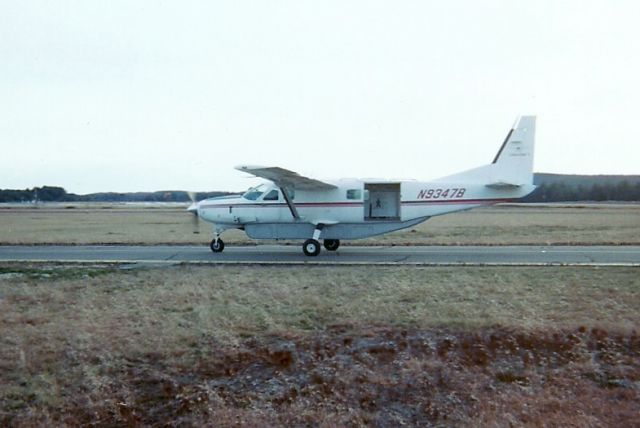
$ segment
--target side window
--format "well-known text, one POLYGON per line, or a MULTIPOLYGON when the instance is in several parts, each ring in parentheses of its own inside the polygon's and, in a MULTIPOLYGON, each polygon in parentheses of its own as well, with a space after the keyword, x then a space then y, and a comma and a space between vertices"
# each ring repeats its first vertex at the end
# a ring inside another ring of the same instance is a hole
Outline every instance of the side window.
POLYGON ((263 200, 268 201, 275 201, 279 200, 279 194, 277 190, 273 189, 264 196, 263 200))
POLYGON ((347 194, 346 195, 348 200, 360 200, 362 196, 362 193, 360 189, 349 189, 351 190, 347 190, 347 194))

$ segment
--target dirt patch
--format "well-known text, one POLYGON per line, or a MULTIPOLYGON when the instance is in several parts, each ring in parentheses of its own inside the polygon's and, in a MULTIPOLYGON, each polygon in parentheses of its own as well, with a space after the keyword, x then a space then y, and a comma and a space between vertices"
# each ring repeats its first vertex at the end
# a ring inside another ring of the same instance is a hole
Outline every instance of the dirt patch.
POLYGON ((334 327, 323 332, 302 337, 286 335, 247 339, 235 347, 209 342, 209 352, 192 364, 168 365, 159 352, 125 356, 123 365, 102 367, 96 377, 101 382, 62 385, 57 406, 49 406, 34 400, 9 411, 7 399, 2 402, 1 425, 30 425, 34 423, 119 425, 206 424, 219 426, 242 425, 386 426, 411 425, 475 425, 634 426, 640 408, 640 337, 635 333, 618 333, 597 329, 529 332, 495 328, 474 332, 441 330, 361 329, 355 331, 348 327, 334 327))

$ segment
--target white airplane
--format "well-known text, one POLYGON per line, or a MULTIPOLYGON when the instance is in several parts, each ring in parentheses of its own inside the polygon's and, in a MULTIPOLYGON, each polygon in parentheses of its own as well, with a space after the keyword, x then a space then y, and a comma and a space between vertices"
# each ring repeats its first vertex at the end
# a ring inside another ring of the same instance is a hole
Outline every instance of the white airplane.
POLYGON ((337 251, 341 240, 366 238, 414 226, 436 216, 518 199, 526 196, 534 190, 532 170, 535 132, 535 116, 521 116, 511 129, 491 164, 427 182, 387 180, 345 179, 334 181, 319 181, 279 167, 237 166, 239 170, 270 181, 249 189, 243 194, 206 199, 191 205, 188 210, 197 213, 200 218, 214 224, 214 237, 209 247, 216 253, 223 251, 225 245, 219 235, 227 229, 242 229, 252 239, 305 239, 302 250, 306 256, 317 256, 320 252, 320 239, 327 251, 337 251))

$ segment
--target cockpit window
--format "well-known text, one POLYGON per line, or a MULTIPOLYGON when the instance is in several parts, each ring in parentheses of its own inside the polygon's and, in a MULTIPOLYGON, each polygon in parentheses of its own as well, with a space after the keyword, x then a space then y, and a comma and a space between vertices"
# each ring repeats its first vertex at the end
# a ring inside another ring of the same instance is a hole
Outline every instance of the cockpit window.
POLYGON ((265 184, 261 184, 261 185, 251 188, 245 192, 242 196, 243 198, 254 201, 258 199, 267 189, 267 185, 265 184))
POLYGON ((265 201, 278 201, 279 198, 279 194, 277 190, 275 189, 273 189, 266 194, 263 199, 265 201))

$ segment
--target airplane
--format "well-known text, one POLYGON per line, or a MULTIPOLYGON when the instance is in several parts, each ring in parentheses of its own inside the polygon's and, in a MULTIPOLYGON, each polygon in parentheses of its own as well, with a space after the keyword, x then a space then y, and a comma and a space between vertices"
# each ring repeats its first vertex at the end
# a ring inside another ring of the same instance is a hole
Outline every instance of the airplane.
POLYGON ((220 236, 227 229, 241 229, 252 239, 270 239, 305 240, 301 249, 306 256, 318 256, 321 250, 320 239, 326 251, 337 251, 342 240, 355 240, 379 235, 411 227, 437 216, 523 198, 534 190, 533 179, 533 162, 536 116, 520 116, 508 133, 492 163, 427 182, 398 180, 358 179, 347 179, 323 181, 303 176, 284 168, 243 165, 235 169, 269 181, 239 194, 206 199, 193 204, 187 209, 213 225, 213 239, 209 247, 215 253, 221 253, 226 248, 220 236))

